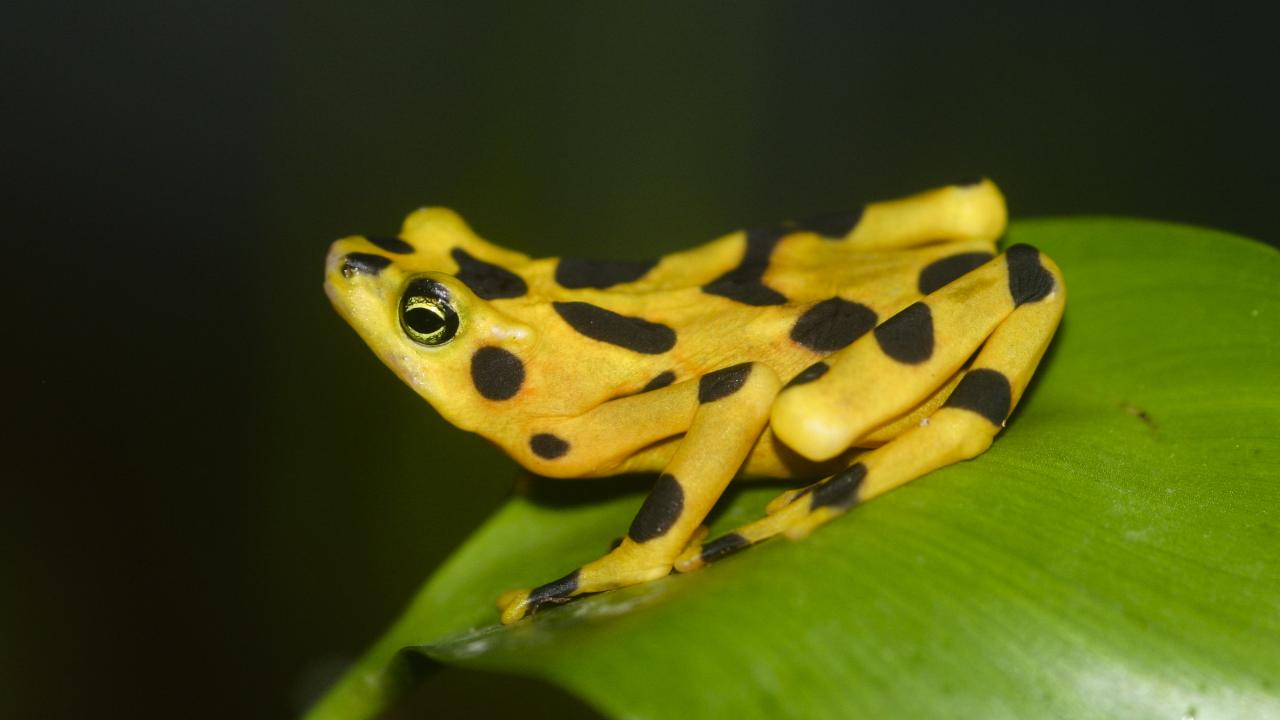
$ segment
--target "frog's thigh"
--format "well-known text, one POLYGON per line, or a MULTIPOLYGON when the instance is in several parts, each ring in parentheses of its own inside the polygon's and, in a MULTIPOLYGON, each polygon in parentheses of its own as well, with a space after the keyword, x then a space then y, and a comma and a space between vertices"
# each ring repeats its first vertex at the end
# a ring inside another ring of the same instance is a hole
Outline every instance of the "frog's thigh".
MULTIPOLYGON (((814 461, 835 457, 879 427, 916 408, 947 381, 1013 310, 1033 302, 1057 307, 1060 315, 1063 298, 1061 278, 1054 264, 1030 246, 1019 245, 916 302, 801 375, 780 394, 772 412, 772 429, 785 444, 814 461)), ((1042 319, 1035 333, 1047 341, 1057 324, 1058 313, 1042 319)))
MULTIPOLYGON (((689 571, 779 533, 798 538, 858 503, 888 491, 935 469, 983 453, 1018 402, 1051 339, 1063 311, 1065 292, 1056 268, 1045 257, 1043 266, 1055 282, 1049 290, 1021 303, 997 327, 945 403, 926 420, 885 444, 861 455, 852 467, 801 491, 784 494, 769 506, 770 515, 705 544, 687 549, 677 561, 677 570, 689 571)), ((1028 250, 1009 250, 1016 255, 1028 250)))
POLYGON ((669 573, 676 557, 689 543, 705 517, 738 470, 766 424, 771 404, 781 384, 771 369, 759 363, 745 363, 706 374, 698 382, 698 406, 685 437, 633 521, 625 539, 608 554, 555 581, 531 590, 510 591, 499 598, 503 623, 510 624, 543 605, 564 602, 577 595, 621 587, 659 578, 669 573))

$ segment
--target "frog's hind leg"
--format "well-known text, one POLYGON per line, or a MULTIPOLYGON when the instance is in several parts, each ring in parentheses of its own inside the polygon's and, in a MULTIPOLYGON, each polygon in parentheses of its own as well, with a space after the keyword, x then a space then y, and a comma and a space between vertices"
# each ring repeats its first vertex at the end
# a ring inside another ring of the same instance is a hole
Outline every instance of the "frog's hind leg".
POLYGON ((1066 298, 1057 266, 1029 245, 1014 245, 1008 251, 915 302, 841 350, 800 374, 779 396, 771 415, 771 429, 784 444, 815 462, 833 458, 921 404, 952 378, 970 356, 986 341, 991 353, 1016 341, 1038 349, 1026 362, 1004 368, 1030 376, 1056 328, 1066 298), (1014 336, 1009 330, 994 331, 1007 324, 1022 334, 1014 336))
MULTIPOLYGON (((530 590, 508 591, 499 600, 504 624, 512 623, 546 605, 564 603, 577 596, 627 586, 663 577, 671 571, 676 558, 698 534, 702 521, 737 472, 765 426, 781 382, 770 368, 760 363, 744 363, 707 374, 690 383, 696 385, 697 407, 685 436, 632 523, 621 543, 605 556, 587 564, 560 579, 530 590)), ((616 425, 612 429, 645 424, 645 397, 629 399, 634 412, 631 423, 616 425)), ((684 388, 671 386, 671 394, 683 394, 684 388)))
MULTIPOLYGON (((879 447, 861 454, 851 467, 810 487, 784 494, 769 505, 767 516, 704 545, 689 547, 675 563, 678 570, 687 572, 778 533, 797 538, 860 502, 889 491, 935 469, 973 457, 986 450, 1021 397, 1060 320, 1066 295, 1057 268, 1030 246, 1016 246, 978 271, 970 283, 958 281, 921 301, 933 310, 906 310, 880 327, 907 322, 898 318, 930 312, 937 321, 934 336, 955 344, 956 367, 985 339, 985 344, 941 406, 879 447), (963 299, 970 304, 983 295, 1004 295, 978 305, 990 312, 1003 303, 1006 310, 997 314, 994 330, 986 330, 987 322, 965 323, 944 308, 963 299), (981 273, 1004 280, 995 286, 981 273)), ((902 403, 920 403, 942 383, 931 381, 932 375, 881 378, 882 371, 911 366, 896 350, 920 342, 877 330, 881 338, 869 337, 860 350, 850 345, 847 357, 832 356, 829 370, 816 380, 784 390, 774 408, 773 431, 791 444, 797 430, 808 432, 810 420, 792 415, 782 402, 799 397, 807 400, 820 419, 827 408, 821 401, 831 395, 839 395, 829 422, 849 421, 853 430, 840 429, 839 436, 854 439, 876 436, 875 430, 902 414, 902 403), (907 394, 906 398, 887 398, 874 391, 882 384, 907 394)), ((944 377, 954 376, 955 369, 948 360, 939 372, 944 377)), ((820 442, 818 455, 825 454, 830 444, 820 442)), ((910 356, 926 364, 919 353, 910 356)))
POLYGON ((860 250, 901 248, 942 240, 966 241, 971 240, 993 241, 1003 233, 1008 218, 1004 198, 994 183, 986 179, 976 179, 945 186, 899 199, 870 203, 852 218, 853 222, 833 231, 826 227, 833 224, 825 218, 799 223, 804 230, 811 228, 824 236, 847 240, 860 250))

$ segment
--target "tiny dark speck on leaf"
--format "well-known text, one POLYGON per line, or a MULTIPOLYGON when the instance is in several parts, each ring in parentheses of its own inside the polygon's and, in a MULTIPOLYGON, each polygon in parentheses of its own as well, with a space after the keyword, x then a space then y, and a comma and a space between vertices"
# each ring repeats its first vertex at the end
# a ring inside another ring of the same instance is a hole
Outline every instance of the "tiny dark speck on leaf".
POLYGON ((1142 421, 1150 430, 1154 432, 1158 430, 1158 425, 1153 417, 1144 409, 1131 403, 1126 402, 1122 402, 1119 407, 1126 413, 1142 421))

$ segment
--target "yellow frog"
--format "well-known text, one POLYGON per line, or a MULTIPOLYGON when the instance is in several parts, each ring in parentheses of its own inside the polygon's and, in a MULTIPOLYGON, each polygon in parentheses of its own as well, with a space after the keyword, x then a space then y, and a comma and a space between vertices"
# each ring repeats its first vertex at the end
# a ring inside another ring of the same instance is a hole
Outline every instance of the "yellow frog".
POLYGON ((326 262, 326 292, 337 310, 387 365, 452 423, 490 439, 529 471, 549 477, 595 477, 632 472, 661 472, 621 543, 606 555, 538 588, 505 592, 498 602, 503 623, 512 623, 543 606, 692 569, 780 533, 795 539, 862 502, 942 466, 983 453, 1016 405, 1058 325, 1065 303, 1064 281, 1053 262, 1030 246, 1016 245, 996 256, 995 243, 1007 224, 1004 197, 989 180, 974 180, 863 207, 860 211, 732 233, 705 245, 647 261, 534 258, 487 243, 450 210, 426 207, 408 216, 398 237, 348 237, 333 243, 326 262), (733 478, 761 477, 821 480, 775 498, 762 519, 705 543, 702 521, 733 478))

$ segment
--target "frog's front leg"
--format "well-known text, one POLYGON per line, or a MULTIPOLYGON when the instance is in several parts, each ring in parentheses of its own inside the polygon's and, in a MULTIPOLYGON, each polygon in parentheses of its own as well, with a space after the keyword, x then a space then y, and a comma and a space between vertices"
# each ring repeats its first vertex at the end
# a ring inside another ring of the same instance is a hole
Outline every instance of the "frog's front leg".
MULTIPOLYGON (((708 373, 697 381, 696 410, 683 440, 634 519, 623 542, 605 556, 587 564, 564 577, 531 590, 508 591, 499 599, 503 624, 511 624, 544 605, 562 603, 576 596, 627 586, 663 577, 670 572, 676 557, 689 544, 704 519, 740 467, 765 426, 774 399, 781 384, 773 370, 759 363, 745 363, 708 373)), ((611 431, 620 434, 649 422, 646 403, 638 400, 628 405, 631 422, 614 426, 611 431)), ((653 402, 664 402, 661 394, 653 402)))

